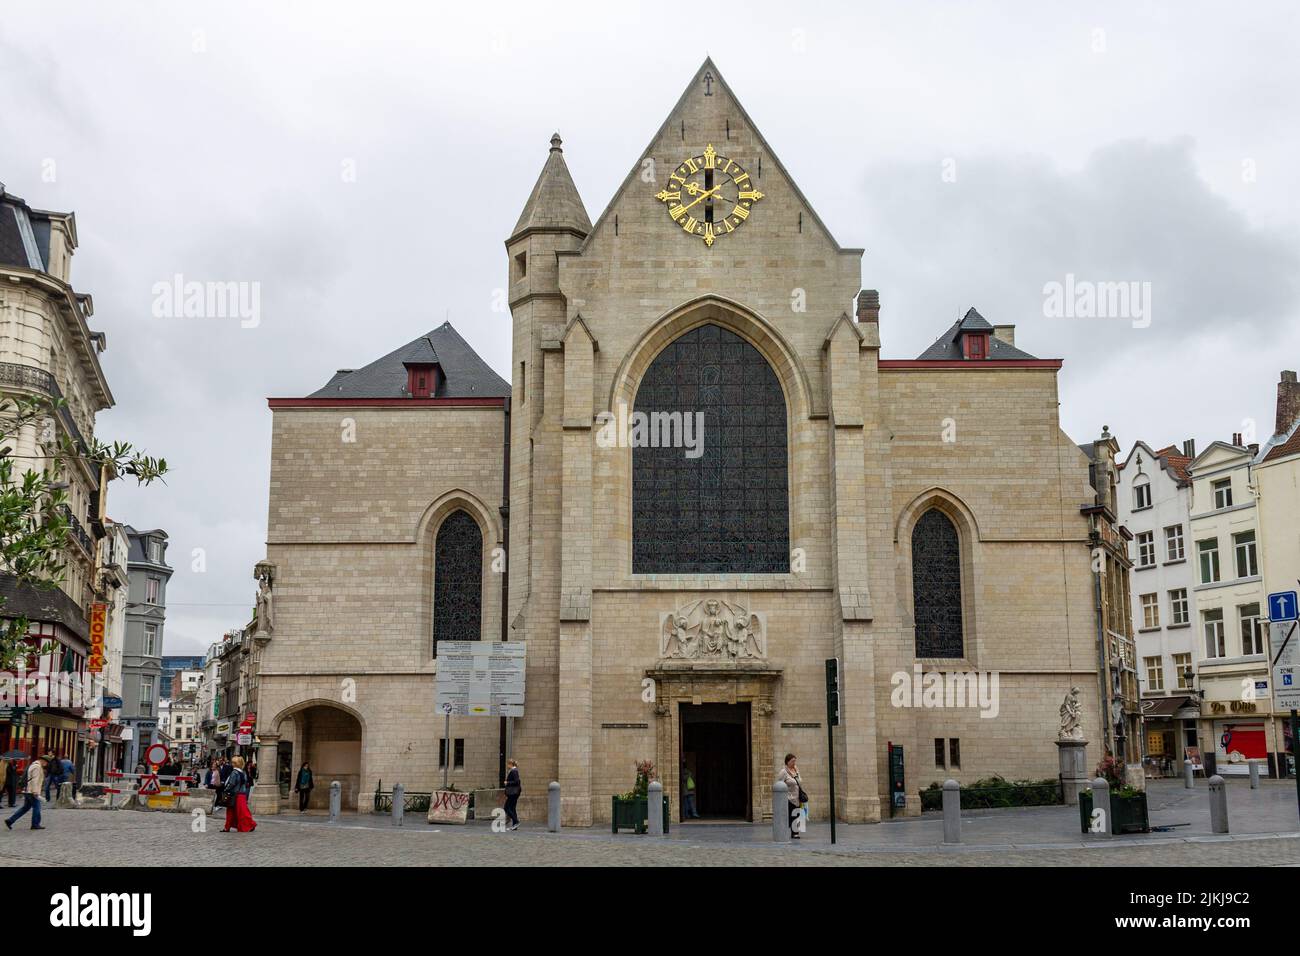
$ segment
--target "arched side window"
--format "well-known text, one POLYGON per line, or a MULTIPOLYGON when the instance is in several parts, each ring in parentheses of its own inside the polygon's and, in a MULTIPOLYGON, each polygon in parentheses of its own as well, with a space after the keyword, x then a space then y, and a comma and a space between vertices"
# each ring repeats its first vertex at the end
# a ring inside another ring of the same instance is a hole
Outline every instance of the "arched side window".
POLYGON ((931 508, 920 517, 912 530, 912 577, 916 656, 920 658, 961 658, 964 652, 960 544, 957 530, 951 519, 940 509, 931 508))
POLYGON ((433 637, 433 652, 436 657, 438 641, 478 641, 481 635, 483 538, 478 524, 465 510, 456 510, 447 516, 439 528, 435 541, 433 637))
POLYGON ((785 573, 789 571, 789 532, 787 462, 787 413, 784 393, 773 369, 755 347, 736 334, 717 325, 707 323, 681 335, 655 356, 638 387, 633 407, 634 419, 644 412, 647 433, 658 447, 643 447, 633 438, 632 461, 633 573, 785 573), (682 447, 682 443, 659 440, 669 433, 693 436, 699 447, 682 447), (702 435, 684 429, 702 412, 702 435))

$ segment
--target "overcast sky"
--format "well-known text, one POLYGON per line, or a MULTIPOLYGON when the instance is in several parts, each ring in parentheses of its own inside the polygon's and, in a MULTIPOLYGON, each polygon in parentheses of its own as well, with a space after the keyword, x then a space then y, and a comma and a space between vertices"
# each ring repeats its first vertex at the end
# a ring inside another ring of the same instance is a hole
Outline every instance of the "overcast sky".
POLYGON ((0 0, 0 183, 35 207, 76 212, 80 238, 72 283, 96 299, 92 326, 109 334, 104 366, 118 406, 98 418, 98 435, 135 441, 172 464, 167 488, 112 488, 110 516, 170 532, 173 575, 164 652, 197 654, 251 614, 253 563, 264 555, 270 423, 265 397, 306 395, 342 367, 357 367, 447 320, 507 378, 510 320, 491 306, 506 277, 505 240, 559 129, 568 165, 594 221, 708 53, 841 245, 865 247, 863 285, 881 290, 883 356, 914 357, 972 304, 994 323, 1016 323, 1018 346, 1040 357, 1062 357, 1062 425, 1079 442, 1110 426, 1124 445, 1227 438, 1253 418, 1261 441, 1271 433, 1277 371, 1300 364, 1300 129, 1294 109, 1300 82, 1300 6, 1293 3, 1048 4, 963 2, 818 5, 507 4, 80 2, 0 0), (261 320, 155 318, 152 287, 179 273, 188 279, 260 282, 261 320), (1070 274, 1082 280, 1150 282, 1152 321, 1045 317, 1043 287, 1070 274), (192 570, 194 549, 203 549, 206 571, 192 570))

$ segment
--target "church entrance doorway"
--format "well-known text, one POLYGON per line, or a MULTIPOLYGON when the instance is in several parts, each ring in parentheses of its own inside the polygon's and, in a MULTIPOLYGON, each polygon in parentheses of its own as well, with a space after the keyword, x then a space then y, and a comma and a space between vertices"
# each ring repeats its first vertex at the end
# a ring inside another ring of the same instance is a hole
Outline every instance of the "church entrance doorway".
POLYGON ((681 748, 681 764, 690 769, 696 784, 696 807, 702 819, 752 821, 750 783, 752 775, 751 758, 750 703, 707 703, 695 704, 682 702, 680 706, 681 748))

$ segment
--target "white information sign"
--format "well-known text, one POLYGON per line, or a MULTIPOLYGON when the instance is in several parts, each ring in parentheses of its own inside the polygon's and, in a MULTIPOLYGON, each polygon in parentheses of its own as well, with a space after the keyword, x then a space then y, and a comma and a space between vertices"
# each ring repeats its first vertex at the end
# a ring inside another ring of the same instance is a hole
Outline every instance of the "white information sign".
POLYGON ((436 711, 440 714, 449 713, 454 716, 523 716, 525 688, 525 642, 438 642, 437 655, 436 711))
POLYGON ((1272 665, 1273 706, 1275 711, 1300 710, 1300 626, 1296 620, 1286 621, 1275 621, 1270 624, 1270 658, 1272 665))

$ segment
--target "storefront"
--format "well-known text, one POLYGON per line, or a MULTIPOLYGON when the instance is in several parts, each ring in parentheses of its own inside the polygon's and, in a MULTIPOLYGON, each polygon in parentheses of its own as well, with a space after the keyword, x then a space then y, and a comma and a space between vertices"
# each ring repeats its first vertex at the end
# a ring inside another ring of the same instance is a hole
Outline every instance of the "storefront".
POLYGON ((1145 730, 1144 769, 1147 777, 1181 776, 1184 761, 1189 755, 1189 749, 1199 750, 1200 742, 1195 723, 1200 711, 1192 696, 1173 696, 1142 700, 1142 710, 1145 730))
POLYGON ((1270 711, 1271 698, 1265 696, 1255 700, 1205 700, 1201 707, 1201 725, 1205 736, 1203 750, 1215 754, 1215 772, 1222 776, 1246 776, 1249 772, 1249 760, 1262 761, 1261 770, 1272 776, 1277 776, 1279 764, 1286 773, 1285 742, 1282 731, 1283 722, 1274 718, 1270 711))

